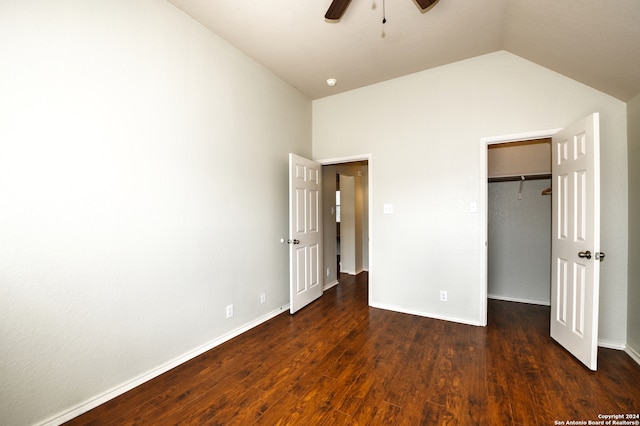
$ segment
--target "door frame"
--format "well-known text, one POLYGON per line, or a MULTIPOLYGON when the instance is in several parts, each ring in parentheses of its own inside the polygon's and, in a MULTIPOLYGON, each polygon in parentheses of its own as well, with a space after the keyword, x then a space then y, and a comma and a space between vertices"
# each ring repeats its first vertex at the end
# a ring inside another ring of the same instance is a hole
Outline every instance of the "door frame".
POLYGON ((563 128, 552 129, 520 133, 486 137, 480 138, 480 198, 479 203, 481 207, 479 210, 480 216, 480 223, 482 228, 480 242, 481 246, 480 248, 481 258, 480 265, 481 271, 480 298, 481 296, 480 312, 481 326, 487 326, 488 304, 488 149, 489 145, 530 140, 550 138, 563 128))
MULTIPOLYGON (((322 166, 350 163, 361 161, 367 161, 368 165, 368 174, 367 178, 368 192, 368 265, 369 295, 371 292, 371 286, 374 266, 373 259, 373 180, 373 155, 370 153, 364 154, 323 159, 313 159, 322 166)), ((325 213, 323 208, 323 215, 325 213)))

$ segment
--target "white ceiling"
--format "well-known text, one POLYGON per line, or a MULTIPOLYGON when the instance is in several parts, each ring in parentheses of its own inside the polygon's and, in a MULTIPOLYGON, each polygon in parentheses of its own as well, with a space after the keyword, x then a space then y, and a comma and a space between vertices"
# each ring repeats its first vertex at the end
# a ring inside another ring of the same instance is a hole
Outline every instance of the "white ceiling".
POLYGON ((625 101, 640 93, 640 0, 441 0, 423 13, 413 0, 353 0, 341 20, 337 23, 325 21, 324 15, 332 0, 168 0, 176 6, 311 98, 319 98, 460 60, 499 50, 505 50, 625 101), (339 83, 331 89, 325 82, 328 77, 335 77, 339 83), (382 24, 383 1, 385 5, 387 24, 382 24))

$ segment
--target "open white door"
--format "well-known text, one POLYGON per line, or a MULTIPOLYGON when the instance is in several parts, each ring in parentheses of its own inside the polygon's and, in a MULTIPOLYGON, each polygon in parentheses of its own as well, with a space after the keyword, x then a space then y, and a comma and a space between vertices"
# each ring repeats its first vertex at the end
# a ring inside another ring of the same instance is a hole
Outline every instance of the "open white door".
POLYGON ((597 370, 597 353, 599 298, 599 264, 604 256, 600 251, 600 177, 599 154, 599 115, 595 113, 555 134, 552 139, 552 173, 554 181, 552 204, 552 242, 551 337, 592 370, 597 370))
POLYGON ((289 208, 290 292, 290 313, 294 313, 322 295, 322 271, 323 255, 322 246, 321 179, 322 173, 320 164, 290 153, 289 158, 289 208))

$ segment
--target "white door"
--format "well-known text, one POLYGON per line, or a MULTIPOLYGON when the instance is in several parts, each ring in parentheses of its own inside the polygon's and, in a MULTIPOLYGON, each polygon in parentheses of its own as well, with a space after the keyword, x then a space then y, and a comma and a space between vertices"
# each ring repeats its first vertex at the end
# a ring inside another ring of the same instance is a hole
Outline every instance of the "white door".
POLYGON ((321 179, 322 173, 320 164, 293 154, 289 154, 289 211, 290 289, 290 313, 294 313, 322 295, 322 233, 321 200, 321 179))
POLYGON ((599 298, 600 235, 600 207, 599 124, 599 115, 595 113, 555 134, 552 139, 552 173, 554 181, 552 204, 552 243, 551 336, 590 369, 597 370, 597 353, 599 298))

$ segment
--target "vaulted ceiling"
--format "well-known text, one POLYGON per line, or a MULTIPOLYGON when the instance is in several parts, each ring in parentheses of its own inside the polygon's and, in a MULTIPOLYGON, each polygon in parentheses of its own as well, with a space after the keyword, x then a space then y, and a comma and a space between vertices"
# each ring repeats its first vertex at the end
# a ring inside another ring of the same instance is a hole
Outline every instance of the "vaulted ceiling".
POLYGON ((168 0, 173 4, 311 98, 315 99, 491 52, 505 50, 625 101, 640 93, 640 0, 441 0, 424 12, 411 0, 353 0, 340 21, 325 21, 324 15, 332 0, 168 0), (326 78, 337 78, 335 87, 327 87, 326 78), (383 12, 388 22, 382 24, 383 12))

